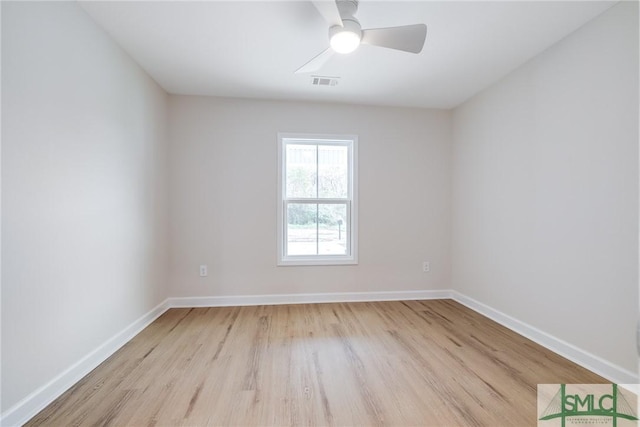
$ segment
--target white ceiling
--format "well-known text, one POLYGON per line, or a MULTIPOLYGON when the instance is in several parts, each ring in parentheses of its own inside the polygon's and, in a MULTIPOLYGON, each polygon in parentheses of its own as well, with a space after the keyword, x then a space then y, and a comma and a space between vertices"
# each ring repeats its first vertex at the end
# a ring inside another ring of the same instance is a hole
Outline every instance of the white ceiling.
POLYGON ((362 104, 441 108, 455 107, 612 6, 615 1, 509 1, 499 2, 477 1, 385 1, 361 0, 357 16, 364 29, 421 23, 429 26, 424 50, 418 55, 365 45, 349 55, 336 55, 316 74, 340 77, 339 85, 332 87, 311 86, 311 76, 294 74, 295 70, 328 46, 327 25, 309 1, 237 1, 82 1, 82 6, 168 93, 278 99, 328 101, 362 104))

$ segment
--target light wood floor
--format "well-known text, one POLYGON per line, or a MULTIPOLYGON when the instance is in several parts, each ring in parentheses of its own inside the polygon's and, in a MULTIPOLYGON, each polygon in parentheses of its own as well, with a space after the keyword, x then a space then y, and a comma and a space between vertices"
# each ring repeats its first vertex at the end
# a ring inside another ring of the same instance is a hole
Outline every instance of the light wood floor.
POLYGON ((601 383, 605 380, 451 300, 420 301, 179 309, 169 310, 120 350, 31 420, 27 425, 112 425, 116 426, 181 425, 318 425, 536 426, 536 384, 541 383, 601 383))

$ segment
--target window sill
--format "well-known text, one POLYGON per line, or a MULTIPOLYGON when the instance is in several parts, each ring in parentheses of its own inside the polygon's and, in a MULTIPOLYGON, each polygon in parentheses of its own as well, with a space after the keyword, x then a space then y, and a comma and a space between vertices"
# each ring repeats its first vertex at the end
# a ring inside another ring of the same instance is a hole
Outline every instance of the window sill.
POLYGON ((357 265, 358 263, 357 259, 350 257, 341 257, 321 258, 313 257, 315 258, 295 257, 287 257, 283 259, 279 259, 277 265, 280 266, 334 266, 353 265, 357 265))

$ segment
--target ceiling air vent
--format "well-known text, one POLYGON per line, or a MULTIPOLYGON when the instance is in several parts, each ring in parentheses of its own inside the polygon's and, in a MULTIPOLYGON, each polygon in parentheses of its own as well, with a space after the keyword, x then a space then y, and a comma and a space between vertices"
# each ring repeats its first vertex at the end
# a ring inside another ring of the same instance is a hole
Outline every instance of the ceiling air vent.
POLYGON ((312 76, 311 81, 312 85, 321 86, 334 86, 338 85, 339 77, 319 76, 318 76, 312 76))

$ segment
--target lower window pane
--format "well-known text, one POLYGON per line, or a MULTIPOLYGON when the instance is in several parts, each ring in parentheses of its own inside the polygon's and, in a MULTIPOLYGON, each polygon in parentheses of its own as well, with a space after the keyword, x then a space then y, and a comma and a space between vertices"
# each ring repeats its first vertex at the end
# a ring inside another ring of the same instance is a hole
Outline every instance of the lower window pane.
POLYGON ((347 226, 347 208, 346 204, 320 204, 318 208, 318 251, 320 255, 347 255, 347 237, 348 233, 347 226))
POLYGON ((314 255, 348 255, 347 243, 349 231, 347 217, 347 204, 288 203, 287 208, 287 256, 314 255))
POLYGON ((287 255, 318 255, 317 225, 318 208, 317 204, 300 203, 291 203, 287 205, 287 255))

